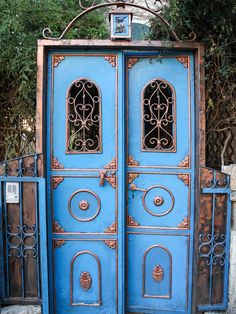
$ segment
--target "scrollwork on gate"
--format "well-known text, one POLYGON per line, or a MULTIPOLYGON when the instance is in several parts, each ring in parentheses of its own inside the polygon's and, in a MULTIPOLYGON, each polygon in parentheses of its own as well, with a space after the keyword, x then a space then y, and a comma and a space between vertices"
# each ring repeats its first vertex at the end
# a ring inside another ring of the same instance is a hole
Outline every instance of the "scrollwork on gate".
POLYGON ((74 82, 70 87, 68 92, 67 103, 67 153, 97 153, 102 151, 101 134, 101 97, 99 89, 96 84, 92 81, 86 78, 80 78, 74 82))
MULTIPOLYGON (((146 0, 141 6, 139 0, 105 0, 101 2, 97 0, 79 0, 79 7, 80 11, 78 15, 73 18, 64 29, 59 37, 53 36, 53 32, 48 27, 43 30, 43 37, 46 39, 55 40, 59 40, 64 38, 69 31, 76 23, 79 20, 84 16, 94 11, 102 8, 113 7, 129 7, 142 10, 147 12, 152 15, 164 25, 169 31, 172 37, 177 41, 181 41, 181 40, 174 30, 169 22, 160 14, 163 7, 163 3, 162 0, 146 0)), ((196 38, 196 33, 191 32, 188 37, 187 41, 194 41, 196 38)))
POLYGON ((142 136, 141 147, 143 151, 162 152, 175 152, 176 148, 176 133, 175 110, 175 93, 173 87, 167 82, 163 80, 159 79, 154 79, 146 84, 143 90, 142 97, 142 136))

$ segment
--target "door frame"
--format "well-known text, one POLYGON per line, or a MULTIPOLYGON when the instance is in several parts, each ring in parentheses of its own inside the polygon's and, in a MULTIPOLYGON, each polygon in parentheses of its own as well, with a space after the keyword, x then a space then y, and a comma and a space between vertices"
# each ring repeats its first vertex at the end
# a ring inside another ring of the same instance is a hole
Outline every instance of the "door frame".
MULTIPOLYGON (((122 41, 100 40, 38 40, 38 44, 37 65, 38 69, 37 74, 37 100, 36 123, 36 152, 44 155, 43 169, 43 176, 45 177, 47 172, 46 155, 46 115, 47 93, 47 61, 48 51, 53 48, 64 50, 73 49, 113 50, 140 51, 151 52, 167 50, 179 53, 183 51, 189 51, 193 53, 194 57, 194 79, 195 127, 195 146, 195 193, 194 234, 193 272, 192 299, 192 310, 194 314, 196 310, 196 279, 196 269, 198 242, 197 226, 198 216, 200 185, 200 166, 205 166, 205 94, 204 71, 204 49, 203 44, 196 42, 181 42, 159 41, 134 41, 128 42, 122 41)), ((121 297, 125 300, 125 295, 121 297)))

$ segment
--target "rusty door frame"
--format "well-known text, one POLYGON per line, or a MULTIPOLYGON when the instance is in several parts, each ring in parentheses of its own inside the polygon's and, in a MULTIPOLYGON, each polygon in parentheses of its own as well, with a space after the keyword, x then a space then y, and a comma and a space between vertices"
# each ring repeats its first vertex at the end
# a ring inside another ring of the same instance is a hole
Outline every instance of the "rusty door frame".
MULTIPOLYGON (((204 69, 204 61, 203 57, 204 53, 204 48, 202 43, 194 42, 181 42, 159 41, 133 41, 129 42, 105 40, 38 40, 38 51, 37 64, 38 68, 37 75, 37 101, 36 124, 36 152, 45 154, 46 148, 45 143, 46 117, 46 100, 47 86, 46 82, 47 76, 47 51, 53 48, 63 48, 63 50, 76 48, 89 49, 106 49, 146 51, 152 52, 150 51, 164 50, 180 52, 184 50, 192 52, 194 55, 194 59, 195 63, 194 68, 195 72, 194 77, 194 83, 195 93, 194 97, 195 105, 195 120, 196 130, 195 135, 196 145, 195 168, 196 177, 195 180, 195 232, 193 270, 193 278, 196 278, 196 268, 198 244, 197 224, 198 220, 199 204, 198 202, 200 190, 200 166, 205 166, 205 92, 204 69)), ((196 280, 193 280, 193 289, 192 310, 196 312, 196 280)), ((45 177, 47 166, 44 161, 43 173, 45 177)))

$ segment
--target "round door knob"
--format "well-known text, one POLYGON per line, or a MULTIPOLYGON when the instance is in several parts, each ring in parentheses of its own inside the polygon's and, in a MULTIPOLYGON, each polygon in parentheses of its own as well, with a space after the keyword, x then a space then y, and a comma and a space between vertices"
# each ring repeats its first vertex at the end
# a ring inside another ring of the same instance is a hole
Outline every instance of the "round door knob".
POLYGON ((164 202, 164 201, 163 197, 159 196, 156 196, 153 201, 156 206, 161 206, 164 202))
POLYGON ((87 210, 89 208, 89 204, 87 200, 83 200, 79 202, 79 208, 82 210, 87 210))

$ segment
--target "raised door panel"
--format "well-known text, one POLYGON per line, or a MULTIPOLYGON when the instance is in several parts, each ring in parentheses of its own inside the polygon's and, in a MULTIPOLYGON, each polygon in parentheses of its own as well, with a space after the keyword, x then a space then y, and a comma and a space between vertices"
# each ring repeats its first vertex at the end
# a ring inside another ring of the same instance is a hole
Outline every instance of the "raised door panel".
MULTIPOLYGON (((53 212, 52 217, 53 229, 54 233, 116 233, 117 211, 117 189, 115 185, 110 185, 106 180, 103 187, 99 185, 100 180, 99 176, 90 176, 82 175, 80 176, 52 176, 52 189, 53 195, 52 206, 53 212)), ((109 180, 110 176, 105 178, 109 180)), ((116 178, 114 175, 112 178, 116 178)))
POLYGON ((54 285, 55 313, 74 313, 78 314, 91 313, 102 313, 117 314, 117 254, 116 249, 111 248, 102 240, 78 240, 54 239, 54 285))
POLYGON ((161 310, 172 311, 170 310, 182 311, 186 310, 188 306, 188 297, 187 293, 188 285, 188 236, 168 235, 162 235, 130 233, 128 236, 128 265, 127 269, 128 279, 128 308, 130 311, 139 309, 141 313, 146 310, 155 311, 161 310))
POLYGON ((133 228, 160 229, 189 229, 190 225, 190 175, 185 173, 135 173, 129 172, 128 175, 129 180, 128 203, 128 227, 133 228))
POLYGON ((54 170, 76 169, 101 169, 115 157, 117 156, 117 71, 117 56, 114 54, 109 55, 93 53, 95 54, 67 54, 59 55, 53 54, 50 59, 52 68, 52 72, 51 83, 52 87, 51 110, 51 168, 54 170))
MULTIPOLYGON (((187 55, 182 57, 174 56, 160 56, 145 56, 127 57, 128 78, 127 89, 128 111, 128 154, 134 158, 136 165, 128 161, 129 166, 150 167, 181 167, 181 163, 191 155, 190 102, 191 98, 190 83, 190 57, 187 55)), ((187 166, 189 167, 191 160, 187 166)))

